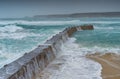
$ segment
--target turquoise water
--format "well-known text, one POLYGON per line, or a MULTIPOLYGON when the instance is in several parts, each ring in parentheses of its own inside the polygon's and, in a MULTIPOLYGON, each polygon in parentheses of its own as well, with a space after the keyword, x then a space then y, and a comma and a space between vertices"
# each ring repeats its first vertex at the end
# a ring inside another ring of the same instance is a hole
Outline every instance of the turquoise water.
POLYGON ((88 48, 92 48, 92 50, 97 48, 97 49, 101 48, 104 52, 105 49, 117 52, 119 52, 120 46, 120 18, 49 18, 51 19, 45 18, 38 19, 32 18, 25 18, 23 19, 14 19, 0 20, 0 65, 1 67, 6 64, 11 62, 20 57, 25 53, 30 51, 36 47, 40 44, 42 44, 48 39, 55 34, 56 34, 61 31, 65 28, 71 26, 86 24, 93 24, 95 28, 95 30, 89 31, 81 31, 77 32, 72 36, 76 38, 76 42, 81 46, 79 47, 88 48))
POLYGON ((95 27, 95 30, 91 31, 80 31, 75 33, 74 35, 77 39, 77 42, 84 46, 89 47, 93 46, 106 47, 104 48, 111 47, 116 47, 114 48, 119 47, 120 49, 120 24, 112 24, 114 25, 104 24, 104 26, 100 25, 102 24, 93 24, 97 27, 95 27))
POLYGON ((108 53, 110 52, 115 53, 120 53, 120 18, 93 18, 89 19, 86 19, 88 20, 82 19, 83 24, 84 22, 86 23, 90 23, 94 25, 94 30, 79 31, 74 34, 75 39, 76 37, 76 41, 82 49, 83 46, 84 47, 87 49, 85 50, 89 49, 89 51, 97 52, 108 53))

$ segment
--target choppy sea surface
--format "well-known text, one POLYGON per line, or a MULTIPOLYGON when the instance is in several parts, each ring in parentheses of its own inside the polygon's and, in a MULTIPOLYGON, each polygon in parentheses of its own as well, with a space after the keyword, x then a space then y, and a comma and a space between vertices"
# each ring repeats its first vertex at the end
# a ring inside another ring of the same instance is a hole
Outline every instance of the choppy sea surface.
MULTIPOLYGON (((13 19, 0 20, 0 67, 3 67, 4 65, 9 63, 15 60, 20 57, 25 53, 30 51, 36 47, 40 44, 43 44, 44 42, 55 34, 59 33, 60 31, 65 30, 63 29, 70 26, 74 26, 86 24, 91 24, 94 26, 94 30, 79 31, 74 34, 72 40, 74 39, 74 42, 72 41, 68 43, 72 45, 68 45, 66 49, 64 46, 63 50, 66 51, 68 50, 73 52, 69 53, 72 55, 72 53, 74 54, 73 56, 75 56, 74 52, 77 52, 76 56, 77 55, 80 54, 85 55, 88 53, 96 53, 94 52, 106 53, 110 52, 115 53, 120 53, 120 18, 110 18, 100 17, 98 18, 48 18, 50 19, 46 18, 35 19, 35 18, 13 19), (72 50, 72 46, 75 48, 76 49, 72 50), (81 52, 78 52, 79 50, 81 52)), ((87 59, 84 59, 82 60, 87 62, 86 63, 90 62, 85 60, 87 59)), ((83 61, 80 59, 79 59, 79 60, 83 61)), ((85 65, 84 62, 83 65, 85 65)), ((90 79, 89 76, 88 79, 90 79)), ((82 67, 81 69, 83 69, 82 67)))

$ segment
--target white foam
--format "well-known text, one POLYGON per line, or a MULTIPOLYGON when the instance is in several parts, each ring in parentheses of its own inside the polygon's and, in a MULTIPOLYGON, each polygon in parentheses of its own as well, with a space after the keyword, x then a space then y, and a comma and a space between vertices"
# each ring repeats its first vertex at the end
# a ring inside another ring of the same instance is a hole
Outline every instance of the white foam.
MULTIPOLYGON (((118 47, 114 48, 116 47, 108 47, 104 48, 104 47, 95 46, 90 48, 85 47, 87 48, 83 47, 85 48, 83 49, 94 53, 98 52, 99 53, 114 53, 119 54, 120 52, 120 48, 118 47)), ((81 47, 81 49, 82 49, 82 48, 81 47)))
POLYGON ((120 21, 88 21, 76 20, 72 20, 62 21, 64 20, 60 21, 30 21, 20 20, 17 20, 13 21, 0 21, 0 25, 6 25, 11 24, 15 24, 28 25, 60 25, 69 24, 73 24, 77 25, 78 23, 78 25, 83 24, 95 24, 93 23, 98 24, 113 24, 120 23, 120 21))
POLYGON ((28 25, 58 25, 71 24, 77 24, 81 21, 80 20, 76 20, 64 21, 29 21, 19 20, 17 21, 0 21, 0 25, 14 24, 28 25))
POLYGON ((0 62, 0 68, 7 64, 8 64, 14 61, 23 55, 23 53, 16 53, 18 54, 14 53, 8 53, 1 51, 0 56, 1 54, 0 58, 6 58, 0 62))
MULTIPOLYGON (((63 59, 65 60, 60 63, 64 63, 57 71, 56 69, 54 70, 50 69, 49 74, 50 72, 50 76, 49 79, 102 79, 101 76, 101 70, 102 68, 100 64, 91 60, 90 60, 86 58, 84 53, 86 52, 81 51, 78 44, 74 43, 75 39, 76 38, 70 38, 64 45, 63 43, 61 50, 62 50, 59 54, 58 58, 56 62, 54 62, 53 66, 54 68, 54 64, 56 64, 59 62, 57 61, 62 61, 58 59, 64 58, 63 59)), ((49 66, 48 67, 49 69, 49 66)))
POLYGON ((3 66, 12 62, 23 56, 26 53, 30 51, 31 51, 36 48, 36 46, 34 46, 31 49, 26 49, 26 50, 21 51, 16 49, 16 52, 9 52, 9 50, 5 49, 0 50, 0 58, 6 58, 4 60, 0 61, 0 68, 2 68, 3 66), (7 51, 6 51, 7 50, 7 51), (8 51, 8 52, 7 52, 8 51))
POLYGON ((23 30, 23 28, 21 27, 19 27, 15 25, 7 25, 3 27, 0 27, 0 32, 15 32, 19 30, 23 30))
POLYGON ((16 39, 21 40, 22 38, 35 36, 38 37, 36 36, 42 37, 46 35, 44 34, 38 34, 30 33, 26 33, 22 32, 24 33, 21 32, 19 33, 1 33, 0 36, 1 38, 0 39, 4 39, 5 38, 10 39, 8 38, 12 39, 16 39))
POLYGON ((120 29, 120 27, 102 27, 94 26, 94 29, 106 30, 104 29, 109 30, 120 29))
POLYGON ((77 20, 72 20, 70 21, 30 21, 32 22, 28 21, 23 21, 18 23, 18 24, 31 25, 58 25, 71 24, 75 24, 81 21, 77 20))
POLYGON ((94 24, 92 23, 99 24, 113 24, 120 23, 120 21, 80 21, 80 23, 85 24, 94 24))

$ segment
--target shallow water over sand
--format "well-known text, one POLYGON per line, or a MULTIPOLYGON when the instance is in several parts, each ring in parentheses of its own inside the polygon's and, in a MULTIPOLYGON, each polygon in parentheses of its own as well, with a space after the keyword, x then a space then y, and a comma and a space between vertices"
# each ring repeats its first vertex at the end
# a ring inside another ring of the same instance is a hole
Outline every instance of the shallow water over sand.
POLYGON ((103 69, 102 70, 102 78, 105 79, 120 79, 120 62, 119 64, 120 60, 120 55, 112 53, 107 53, 103 54, 97 53, 95 54, 87 55, 87 57, 95 61, 96 61, 101 64, 103 69))

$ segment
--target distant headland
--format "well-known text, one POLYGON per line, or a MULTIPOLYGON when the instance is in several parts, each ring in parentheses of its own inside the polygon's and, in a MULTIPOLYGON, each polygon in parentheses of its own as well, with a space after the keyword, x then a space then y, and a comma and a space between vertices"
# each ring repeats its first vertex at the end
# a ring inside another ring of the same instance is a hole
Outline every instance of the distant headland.
POLYGON ((80 13, 66 14, 59 14, 45 15, 37 15, 33 16, 34 18, 45 17, 54 17, 58 18, 65 17, 74 17, 72 18, 81 17, 120 17, 120 12, 92 12, 90 13, 80 13))
POLYGON ((0 20, 22 20, 25 19, 23 20, 30 19, 34 19, 32 18, 36 19, 39 18, 37 19, 42 18, 74 18, 87 17, 92 17, 90 18, 95 17, 120 17, 120 12, 91 12, 87 13, 78 13, 64 14, 55 14, 41 15, 27 16, 19 18, 11 17, 13 18, 0 18, 0 20))

